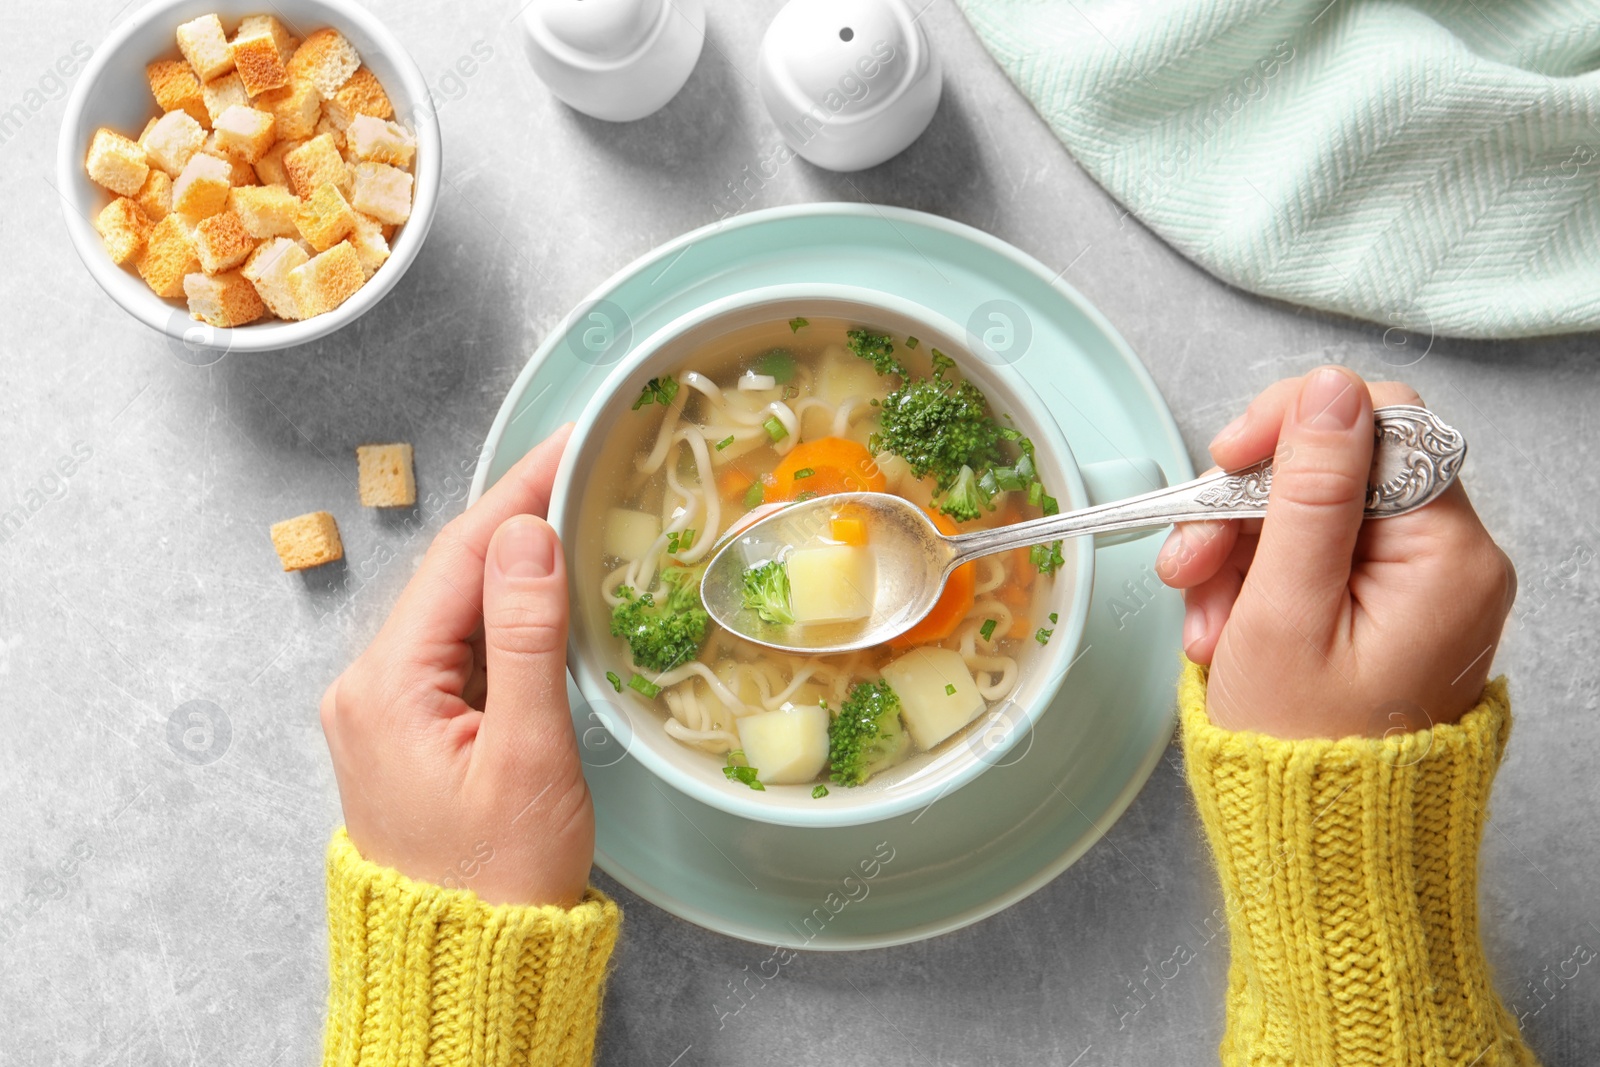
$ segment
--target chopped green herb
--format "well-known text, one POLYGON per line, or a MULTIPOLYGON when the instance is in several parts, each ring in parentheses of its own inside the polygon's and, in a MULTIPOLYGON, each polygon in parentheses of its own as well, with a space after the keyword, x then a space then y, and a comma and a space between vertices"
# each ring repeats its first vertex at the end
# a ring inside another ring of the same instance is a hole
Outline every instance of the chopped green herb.
POLYGON ((622 691, 623 685, 622 681, 619 675, 613 671, 607 671, 605 675, 606 679, 611 683, 615 691, 619 693, 622 691))
POLYGON ((1036 632, 1034 636, 1036 641, 1042 646, 1047 644, 1050 638, 1053 634, 1053 629, 1048 629, 1041 627, 1036 632))
POLYGON ((757 481, 752 483, 743 497, 743 505, 748 509, 758 506, 764 501, 764 488, 761 482, 757 481))
POLYGON ((667 548, 670 555, 687 550, 691 547, 697 532, 692 528, 678 532, 674 531, 668 534, 667 548))
POLYGON ((986 642, 992 640, 993 635, 997 625, 997 619, 990 618, 985 621, 980 628, 979 633, 982 639, 986 642))
POLYGON ((956 686, 952 683, 946 683, 945 690, 946 695, 952 696, 956 694, 956 686))
POLYGON ((782 399, 787 400, 796 399, 799 395, 799 391, 797 386, 790 384, 784 386, 782 392, 782 399))
POLYGON ((792 476, 792 480, 797 481, 812 477, 816 473, 814 468, 808 467, 795 471, 792 476))
POLYGON ((789 325, 791 329, 792 333, 796 333, 801 329, 809 325, 808 320, 802 317, 796 317, 789 320, 789 325))
POLYGON ((913 336, 908 336, 904 345, 909 349, 914 350, 919 346, 919 340, 913 336))
POLYGON ((731 767, 748 766, 748 758, 742 749, 733 749, 726 754, 725 765, 731 767))
POLYGON ((990 469, 999 488, 1007 491, 1021 490, 1024 486, 1024 482, 1018 475, 1016 468, 1012 467, 998 467, 990 469))
POLYGON ((1030 562, 1040 573, 1050 574, 1064 565, 1064 558, 1061 552, 1062 542, 1058 540, 1047 545, 1035 545, 1030 548, 1030 562))
POLYGON ((1050 622, 1054 624, 1058 623, 1058 613, 1054 612, 1050 612, 1048 617, 1050 622))
POLYGON ((808 491, 810 490, 802 492, 795 497, 795 502, 798 503, 817 497, 819 494, 815 491, 808 491))
POLYGON ((647 698, 654 698, 661 690, 661 686, 651 682, 641 674, 634 673, 628 684, 630 688, 640 693, 647 698))
POLYGON ((1045 496, 1042 483, 1037 481, 1033 481, 1028 485, 1027 497, 1027 501, 1030 506, 1042 506, 1043 501, 1045 496))
POLYGON ((1036 467, 1031 456, 1025 453, 1018 461, 1014 468, 1017 476, 1024 484, 1037 479, 1036 467))
POLYGON ((1054 497, 1044 494, 1041 499, 1040 506, 1044 515, 1048 516, 1059 514, 1059 506, 1057 501, 1054 497))
POLYGON ((1001 487, 995 468, 989 468, 978 479, 977 485, 980 492, 985 498, 991 498, 1001 492, 1001 487))
POLYGON ((753 368, 756 373, 772 377, 777 384, 785 384, 792 380, 796 371, 795 357, 787 350, 775 347, 757 359, 753 368))
POLYGON ((931 354, 933 377, 937 379, 943 379, 947 370, 953 370, 956 365, 954 360, 935 348, 930 350, 931 354))
POLYGON ((735 440, 735 435, 730 435, 716 443, 715 447, 717 451, 721 451, 733 444, 735 440))
POLYGON ((729 780, 741 782, 753 790, 760 791, 765 791, 765 786, 758 780, 758 770, 747 766, 725 766, 722 771, 729 780))
POLYGON ((893 343, 887 335, 860 329, 847 331, 847 346, 852 353, 872 363, 878 374, 883 375, 892 373, 905 377, 905 369, 893 356, 893 343))
POLYGON ((632 410, 638 410, 653 403, 658 403, 664 406, 670 405, 679 391, 679 383, 671 375, 650 379, 643 388, 640 396, 632 406, 632 410))
POLYGON ((788 430, 777 416, 773 415, 768 417, 762 424, 772 441, 777 442, 788 436, 788 430))
POLYGON ((819 783, 812 789, 811 796, 815 799, 819 799, 829 795, 829 791, 825 785, 819 783))

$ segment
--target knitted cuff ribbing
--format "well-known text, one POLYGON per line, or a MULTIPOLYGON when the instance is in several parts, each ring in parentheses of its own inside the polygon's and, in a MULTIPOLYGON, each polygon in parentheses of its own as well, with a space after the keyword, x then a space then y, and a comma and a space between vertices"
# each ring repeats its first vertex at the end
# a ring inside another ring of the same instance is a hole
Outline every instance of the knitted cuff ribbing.
POLYGON ((331 989, 324 1052, 324 1065, 389 1064, 585 1065, 591 1062, 606 965, 618 936, 620 910, 595 889, 574 908, 490 906, 472 893, 418 882, 362 858, 341 827, 327 847, 327 878, 331 989))
POLYGON ((1187 662, 1178 692, 1187 772, 1222 881, 1232 954, 1222 1059, 1225 1064, 1474 1064, 1478 1067, 1535 1063, 1491 986, 1480 943, 1477 913, 1477 861, 1490 787, 1506 743, 1511 719, 1502 678, 1487 685, 1479 703, 1457 723, 1380 739, 1284 741, 1256 733, 1227 731, 1210 723, 1205 710, 1206 669, 1187 662))

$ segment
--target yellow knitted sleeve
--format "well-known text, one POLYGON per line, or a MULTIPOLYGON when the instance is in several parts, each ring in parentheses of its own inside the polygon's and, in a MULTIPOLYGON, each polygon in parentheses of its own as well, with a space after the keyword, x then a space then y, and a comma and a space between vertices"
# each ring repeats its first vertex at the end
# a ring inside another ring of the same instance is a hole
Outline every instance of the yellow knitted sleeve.
POLYGON ((1178 692, 1187 772, 1220 873, 1231 941, 1226 1028, 1220 1051, 1224 1065, 1446 1065, 1492 1067, 1537 1063, 1491 986, 1479 936, 1476 873, 1489 790, 1508 737, 1511 717, 1503 678, 1489 683, 1476 707, 1455 724, 1379 739, 1285 740, 1219 728, 1206 718, 1205 670, 1187 661, 1178 692))
POLYGON ((341 1067, 406 1065, 588 1065, 592 1058, 606 965, 618 935, 621 914, 613 901, 593 890, 574 908, 490 906, 470 892, 417 882, 361 857, 341 827, 326 852, 330 948, 330 997, 324 1045, 324 1065, 341 1067))

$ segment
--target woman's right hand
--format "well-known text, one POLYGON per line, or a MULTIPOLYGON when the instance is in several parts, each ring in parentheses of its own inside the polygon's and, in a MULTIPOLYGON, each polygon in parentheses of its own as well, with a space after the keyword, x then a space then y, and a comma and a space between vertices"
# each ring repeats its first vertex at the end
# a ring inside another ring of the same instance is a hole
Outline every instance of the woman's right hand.
POLYGON ((1371 736, 1453 722, 1477 703, 1515 595, 1514 568, 1482 525, 1459 481, 1428 506, 1407 515, 1364 523, 1363 510, 1374 441, 1373 406, 1422 403, 1412 388, 1398 383, 1367 383, 1345 367, 1327 366, 1271 386, 1210 443, 1211 458, 1223 469, 1236 469, 1275 455, 1267 516, 1257 523, 1205 522, 1182 524, 1171 534, 1158 559, 1157 572, 1168 585, 1184 590, 1187 609, 1182 642, 1189 659, 1208 665, 1207 714, 1219 726, 1289 738, 1371 736))

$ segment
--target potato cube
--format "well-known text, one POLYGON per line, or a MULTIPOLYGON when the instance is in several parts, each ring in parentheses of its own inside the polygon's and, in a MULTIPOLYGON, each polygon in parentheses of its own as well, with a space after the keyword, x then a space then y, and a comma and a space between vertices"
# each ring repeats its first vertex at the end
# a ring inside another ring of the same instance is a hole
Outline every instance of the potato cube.
POLYGON ((217 328, 231 328, 241 326, 260 318, 265 313, 265 306, 254 286, 236 270, 213 275, 192 273, 184 278, 184 288, 191 316, 217 328))
POLYGON ((383 225, 369 216, 353 211, 355 223, 348 237, 360 260, 364 273, 369 279, 389 258, 391 251, 388 241, 383 232, 383 225))
POLYGON ((299 231, 309 245, 319 253, 341 242, 355 227, 356 217, 349 204, 334 185, 325 183, 318 187, 304 203, 296 220, 299 231))
POLYGON ((604 554, 632 562, 645 558, 661 533, 662 525, 659 515, 624 508, 614 507, 608 510, 602 536, 602 550, 604 554))
POLYGON ((272 185, 289 186, 289 178, 282 161, 285 154, 298 147, 303 142, 290 140, 280 140, 256 163, 254 169, 261 185, 272 185))
POLYGON ((333 126, 344 131, 356 116, 364 115, 386 120, 393 116, 393 109, 390 101, 376 76, 368 68, 360 68, 343 85, 325 99, 323 111, 333 126))
POLYGON ((132 197, 137 195, 149 172, 149 166, 144 149, 137 143, 107 128, 100 128, 93 136, 86 160, 87 173, 92 180, 120 196, 132 197))
POLYGON ((228 209, 239 217, 245 229, 253 238, 264 238, 279 236, 298 237, 297 219, 303 203, 283 186, 268 185, 233 188, 229 193, 228 209))
POLYGON ((349 194, 352 184, 350 169, 341 156, 329 135, 324 134, 311 139, 283 156, 282 161, 291 189, 303 199, 309 199, 319 186, 325 183, 334 185, 343 194, 349 194))
POLYGON ((270 33, 264 32, 249 35, 238 33, 230 46, 235 68, 246 91, 253 97, 263 92, 279 88, 288 83, 288 73, 277 44, 270 33))
POLYGON ((330 513, 318 511, 282 521, 271 526, 270 533, 273 544, 285 572, 302 570, 343 559, 343 548, 336 522, 330 513))
POLYGON ((185 111, 178 110, 166 113, 154 122, 141 136, 140 143, 149 162, 170 176, 176 177, 195 153, 201 150, 207 139, 206 132, 196 120, 185 111))
POLYGON ((267 308, 281 319, 295 320, 301 317, 288 283, 288 273, 309 261, 309 254, 295 241, 280 237, 265 242, 253 252, 241 271, 242 275, 253 284, 267 308))
POLYGON ((142 251, 153 224, 133 199, 118 197, 101 210, 94 221, 95 227, 102 237, 108 253, 114 262, 120 265, 127 263, 142 251))
POLYGON ((821 706, 807 705, 742 716, 737 719, 738 736, 749 766, 755 769, 758 780, 765 785, 810 783, 821 772, 828 759, 830 714, 821 706))
POLYGON ((247 107, 234 106, 222 113, 215 122, 215 138, 219 148, 252 164, 260 160, 275 141, 275 122, 273 114, 247 107))
POLYGON ((369 507, 408 507, 416 505, 416 495, 412 446, 407 443, 358 446, 358 489, 362 505, 369 507))
POLYGON ((186 276, 200 270, 200 264, 193 240, 178 213, 171 213, 155 225, 150 232, 136 264, 139 274, 156 294, 164 298, 177 298, 185 295, 184 282, 186 276))
POLYGON ((288 284, 301 318, 308 318, 335 309, 361 288, 365 278, 357 254, 348 242, 341 242, 288 273, 288 284))
POLYGON ((196 219, 210 216, 225 209, 229 192, 231 168, 229 164, 216 156, 201 152, 192 156, 174 182, 172 193, 172 210, 196 219))
POLYGON ((322 117, 321 96, 309 81, 291 81, 281 88, 264 93, 255 99, 254 106, 273 114, 276 136, 283 140, 305 141, 315 135, 316 126, 322 117))
POLYGON ((409 131, 394 122, 366 115, 357 115, 351 121, 346 131, 349 150, 360 161, 386 164, 403 169, 409 168, 415 151, 415 139, 409 131))
POLYGON ((986 705, 959 651, 938 647, 920 647, 883 666, 881 674, 900 699, 903 719, 913 740, 921 750, 930 749, 974 720, 985 711, 986 705))
POLYGON ((352 76, 362 64, 356 49, 337 31, 331 28, 323 28, 309 33, 289 61, 288 70, 291 77, 308 79, 324 97, 330 96, 352 76))
POLYGON ((872 613, 876 591, 876 570, 871 549, 846 545, 823 545, 793 550, 787 558, 792 610, 797 623, 841 622, 869 617, 872 613))
POLYGON ((218 117, 231 106, 250 106, 250 98, 237 74, 229 73, 219 78, 204 83, 202 87, 202 95, 209 115, 214 126, 218 117))
POLYGON ((410 215, 413 178, 409 173, 385 164, 375 163, 360 163, 355 168, 351 203, 356 209, 385 223, 398 225, 406 222, 410 215))
POLYGON ((171 207, 172 180, 165 172, 152 167, 146 180, 135 199, 144 214, 153 222, 158 222, 167 215, 171 207))
POLYGON ((204 128, 209 128, 210 116, 205 106, 201 83, 188 63, 182 60, 157 60, 146 67, 147 79, 159 107, 165 112, 184 111, 204 128))
POLYGON ((234 59, 218 15, 209 14, 179 25, 176 32, 177 44, 182 54, 202 82, 210 81, 233 70, 234 59))
POLYGON ((259 243, 245 228, 238 215, 229 210, 223 210, 200 221, 196 226, 195 243, 203 271, 209 275, 229 270, 243 262, 259 243))

